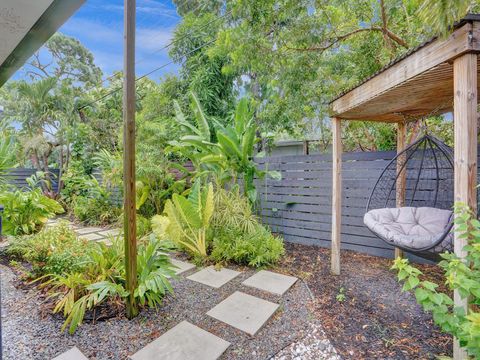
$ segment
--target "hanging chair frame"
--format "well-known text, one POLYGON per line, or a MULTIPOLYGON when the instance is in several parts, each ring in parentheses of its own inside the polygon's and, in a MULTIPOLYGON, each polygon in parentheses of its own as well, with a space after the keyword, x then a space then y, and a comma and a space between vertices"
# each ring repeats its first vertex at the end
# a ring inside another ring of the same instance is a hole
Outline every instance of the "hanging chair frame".
MULTIPOLYGON (((435 165, 436 172, 435 199, 432 207, 436 206, 438 199, 438 193, 440 189, 440 184, 438 162, 434 147, 440 150, 448 161, 452 170, 454 166, 453 157, 453 150, 440 140, 426 132, 423 136, 419 137, 416 141, 408 146, 394 157, 385 167, 378 178, 370 194, 366 207, 366 212, 372 211, 371 205, 374 193, 383 177, 392 164, 397 164, 398 159, 406 156, 409 151, 412 152, 403 161, 402 165, 397 171, 397 173, 385 201, 385 208, 387 208, 391 193, 395 188, 399 178, 406 169, 408 162, 413 156, 422 144, 425 144, 422 150, 422 156, 420 165, 415 182, 414 189, 410 200, 409 207, 413 203, 420 179, 428 143, 433 155, 436 166, 435 165)), ((422 257, 434 260, 438 259, 438 254, 428 251, 433 249, 443 242, 447 236, 451 233, 454 224, 452 215, 449 223, 437 241, 427 246, 420 248, 411 248, 394 244, 394 246, 408 252, 413 253, 422 257)), ((393 245, 392 243, 381 236, 371 231, 378 237, 387 243, 393 245)))

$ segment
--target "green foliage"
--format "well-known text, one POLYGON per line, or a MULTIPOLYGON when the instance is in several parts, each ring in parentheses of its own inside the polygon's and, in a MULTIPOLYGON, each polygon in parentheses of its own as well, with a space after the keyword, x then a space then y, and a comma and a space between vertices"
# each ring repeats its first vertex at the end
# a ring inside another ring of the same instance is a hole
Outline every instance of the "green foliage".
POLYGON ((85 197, 89 194, 91 187, 96 185, 92 183, 91 177, 85 175, 85 170, 82 165, 80 161, 73 161, 66 173, 63 176, 64 187, 61 191, 61 200, 68 208, 72 207, 76 198, 81 197, 85 197))
POLYGON ((15 259, 29 262, 32 266, 32 276, 36 278, 48 274, 52 274, 61 275, 70 272, 80 271, 83 267, 86 260, 85 250, 91 243, 78 239, 74 231, 70 229, 66 223, 42 229, 38 234, 20 237, 16 237, 11 243, 7 249, 7 255, 15 259))
POLYGON ((99 184, 97 180, 92 176, 88 182, 89 187, 86 196, 76 196, 73 202, 73 216, 79 221, 86 224, 93 225, 111 224, 117 221, 120 214, 121 210, 114 202, 112 198, 112 193, 110 190, 99 184))
POLYGON ((215 261, 232 261, 236 263, 256 267, 275 264, 284 253, 283 241, 279 238, 274 236, 265 228, 261 225, 257 224, 254 232, 244 232, 234 228, 219 229, 216 233, 213 242, 213 249, 210 257, 215 261))
POLYGON ((0 204, 4 204, 5 210, 3 216, 3 228, 6 234, 14 236, 33 233, 40 229, 48 220, 56 215, 64 212, 62 206, 56 201, 45 196, 39 188, 23 191, 19 189, 11 188, 0 193, 0 204))
POLYGON ((178 194, 174 194, 171 200, 167 200, 165 207, 165 216, 156 215, 152 219, 152 226, 157 237, 161 238, 165 236, 187 250, 192 254, 201 258, 206 258, 210 239, 209 234, 210 223, 214 210, 214 203, 213 186, 211 183, 206 186, 201 185, 200 181, 196 181, 192 188, 188 198, 178 194))
POLYGON ((169 53, 174 60, 182 63, 180 78, 185 84, 185 94, 192 92, 196 93, 200 102, 204 105, 205 115, 225 119, 232 109, 237 91, 235 85, 236 75, 223 69, 228 66, 229 60, 225 54, 210 51, 215 47, 214 42, 218 33, 223 26, 225 19, 219 18, 217 11, 209 14, 209 10, 215 11, 216 6, 210 7, 206 2, 194 6, 205 9, 197 14, 191 13, 185 16, 174 32, 173 45, 169 53))
POLYGON ((267 175, 278 177, 278 173, 259 170, 253 160, 254 152, 254 146, 257 141, 256 135, 258 128, 253 119, 253 111, 247 98, 242 98, 238 103, 232 117, 231 125, 224 126, 219 122, 212 119, 208 119, 196 95, 192 93, 192 106, 196 121, 196 127, 189 123, 178 105, 176 106, 177 112, 177 122, 185 127, 187 134, 181 138, 180 142, 175 141, 171 142, 175 149, 190 159, 195 166, 198 176, 214 177, 222 185, 239 181, 243 182, 245 195, 253 205, 257 198, 257 193, 254 182, 254 177, 261 178, 267 175), (212 134, 211 125, 214 130, 212 134))
POLYGON ((0 130, 2 133, 0 136, 0 187, 4 186, 6 182, 5 177, 9 170, 16 165, 16 157, 15 159, 16 151, 16 145, 15 138, 11 135, 4 129, 0 125, 0 130))
POLYGON ((478 0, 454 0, 456 1, 423 0, 421 2, 421 6, 418 13, 421 19, 431 26, 434 32, 444 36, 448 35, 451 25, 458 21, 468 13, 477 13, 480 9, 480 4, 478 0))
POLYGON ((446 294, 438 291, 438 285, 429 281, 420 281, 422 272, 409 264, 408 260, 398 258, 392 268, 398 272, 398 279, 404 283, 403 287, 404 291, 414 290, 417 302, 427 311, 432 313, 435 323, 445 332, 451 334, 459 340, 461 346, 465 348, 469 355, 475 358, 480 357, 480 229, 480 223, 465 206, 457 204, 456 209, 455 229, 460 237, 468 240, 468 245, 463 249, 466 253, 465 258, 461 259, 454 254, 448 253, 442 254, 443 260, 438 264, 445 272, 446 284, 450 290, 456 290, 462 299, 467 299, 470 307, 467 313, 460 307, 455 307, 453 299, 446 294))
POLYGON ((339 302, 344 302, 346 299, 345 291, 344 287, 341 287, 339 290, 338 294, 336 296, 336 300, 339 302))
POLYGON ((277 262, 284 253, 283 241, 279 238, 273 236, 269 230, 262 226, 258 219, 253 213, 249 201, 241 195, 237 185, 232 190, 228 191, 220 188, 215 193, 215 210, 212 220, 212 227, 214 235, 211 257, 214 261, 230 261, 251 266, 262 266, 271 265, 277 262))
MULTIPOLYGON (((121 301, 127 298, 129 294, 125 289, 125 276, 123 243, 120 238, 113 238, 111 247, 101 243, 95 243, 90 247, 86 249, 84 267, 79 271, 73 270, 65 274, 51 274, 38 279, 43 282, 42 286, 48 290, 50 299, 55 302, 54 312, 61 312, 66 319, 61 330, 68 328, 70 333, 74 333, 83 320, 86 312, 104 303, 114 306, 119 305, 121 301)), ((153 238, 149 241, 138 246, 137 267, 137 277, 138 285, 134 292, 134 297, 142 306, 157 307, 161 302, 166 293, 174 293, 168 279, 174 276, 175 272, 169 258, 161 252, 162 249, 159 242, 153 238)))

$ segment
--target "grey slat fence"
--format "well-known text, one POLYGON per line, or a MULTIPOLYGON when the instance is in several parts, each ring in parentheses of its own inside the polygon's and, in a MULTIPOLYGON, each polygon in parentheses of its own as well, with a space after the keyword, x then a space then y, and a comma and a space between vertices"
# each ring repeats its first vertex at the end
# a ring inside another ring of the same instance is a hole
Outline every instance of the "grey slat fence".
MULTIPOLYGON (((257 181, 257 188, 260 199, 260 214, 264 223, 269 225, 273 231, 282 235, 286 241, 330 248, 331 240, 331 224, 332 160, 331 154, 319 155, 284 156, 260 158, 255 159, 260 169, 277 170, 283 175, 281 180, 266 179, 257 181)), ((342 173, 343 196, 342 205, 342 249, 347 249, 378 256, 393 258, 394 254, 393 248, 372 234, 363 224, 363 218, 369 195, 383 169, 397 153, 390 151, 388 152, 360 152, 343 154, 342 173)))
MULTIPOLYGON (((5 177, 8 183, 15 186, 19 188, 27 187, 28 185, 26 179, 30 177, 35 174, 36 174, 37 170, 32 168, 14 168, 7 173, 5 177)), ((58 185, 57 178, 58 180, 59 170, 57 169, 49 169, 49 171, 52 175, 52 187, 54 191, 57 191, 58 185)))

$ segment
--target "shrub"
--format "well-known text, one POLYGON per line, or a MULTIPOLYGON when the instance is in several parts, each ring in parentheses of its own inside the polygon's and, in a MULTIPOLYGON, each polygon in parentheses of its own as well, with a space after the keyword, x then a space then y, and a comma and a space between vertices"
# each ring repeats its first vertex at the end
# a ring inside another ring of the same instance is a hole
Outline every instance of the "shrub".
MULTIPOLYGON (((42 286, 48 290, 50 297, 55 303, 54 312, 62 312, 66 319, 62 327, 62 331, 68 327, 72 334, 82 322, 87 310, 91 310, 104 303, 119 305, 129 294, 124 286, 126 282, 125 275, 123 242, 118 238, 114 238, 111 247, 101 243, 93 243, 92 247, 86 254, 85 268, 80 272, 70 272, 63 275, 51 274, 42 286)), ((158 307, 167 292, 174 293, 168 278, 175 276, 174 268, 168 256, 163 253, 160 243, 153 237, 147 242, 139 245, 137 260, 137 287, 134 292, 134 296, 141 306, 158 307)))
POLYGON ((269 231, 259 224, 258 224, 255 231, 251 232, 246 232, 231 230, 224 230, 219 232, 215 237, 213 243, 213 250, 210 258, 216 261, 232 261, 237 263, 257 267, 275 264, 284 253, 283 241, 279 238, 273 236, 269 231))
POLYGON ((91 178, 85 174, 85 171, 80 161, 72 161, 72 162, 65 174, 61 177, 64 184, 63 188, 61 191, 61 200, 66 206, 70 208, 74 202, 77 197, 85 197, 89 195, 90 189, 96 184, 92 184, 91 178))
POLYGON ((462 205, 456 207, 457 216, 455 220, 456 230, 462 238, 468 239, 469 244, 464 249, 466 255, 464 259, 460 259, 454 254, 448 253, 442 254, 443 261, 438 264, 445 272, 446 284, 450 290, 457 290, 461 298, 468 299, 470 308, 467 314, 463 308, 454 307, 454 301, 450 296, 437 290, 438 285, 429 281, 421 281, 419 278, 423 273, 409 264, 408 260, 397 258, 392 269, 398 270, 398 280, 404 282, 403 291, 414 290, 417 302, 427 311, 432 313, 434 322, 445 332, 451 334, 459 340, 461 346, 465 348, 468 354, 476 358, 480 358, 480 236, 480 222, 462 205))
POLYGON ((274 264, 284 253, 283 241, 279 238, 273 236, 270 231, 261 224, 253 212, 249 202, 240 192, 238 186, 234 186, 230 191, 223 189, 218 189, 215 194, 215 212, 212 220, 212 224, 214 235, 213 248, 211 256, 214 261, 233 261, 240 264, 247 264, 251 266, 262 266, 274 264))
POLYGON ((100 185, 96 179, 92 177, 90 181, 90 187, 86 196, 79 196, 74 198, 73 205, 73 215, 77 220, 86 224, 93 225, 111 224, 117 221, 121 213, 121 209, 114 203, 110 190, 100 185))
POLYGON ((78 239, 74 231, 65 224, 58 225, 44 229, 37 234, 16 238, 7 249, 8 255, 17 259, 29 262, 32 266, 32 276, 37 277, 47 274, 56 274, 60 275, 73 271, 80 271, 84 265, 86 259, 85 254, 87 247, 92 245, 88 242, 78 239))
POLYGON ((3 229, 5 233, 14 236, 34 233, 41 228, 48 219, 53 217, 57 214, 63 213, 64 211, 61 205, 56 201, 43 195, 39 188, 25 191, 17 189, 0 193, 0 202, 5 208, 3 216, 3 229))
POLYGON ((172 200, 168 200, 165 205, 165 212, 166 216, 156 216, 151 219, 157 234, 161 238, 167 237, 194 255, 203 258, 207 258, 207 251, 210 240, 209 232, 210 226, 210 222, 214 209, 213 187, 211 183, 207 186, 202 186, 198 180, 192 188, 188 198, 177 194, 173 194, 172 200))

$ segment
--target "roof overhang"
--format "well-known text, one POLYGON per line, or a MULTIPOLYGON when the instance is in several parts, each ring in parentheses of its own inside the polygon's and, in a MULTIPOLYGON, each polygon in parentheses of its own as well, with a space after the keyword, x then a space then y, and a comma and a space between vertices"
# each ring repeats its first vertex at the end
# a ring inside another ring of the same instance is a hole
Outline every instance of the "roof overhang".
POLYGON ((28 60, 30 56, 42 46, 58 29, 86 0, 2 0, 0 7, 0 85, 1 87, 13 74, 17 70, 28 60))
POLYGON ((331 116, 345 119, 390 122, 400 122, 427 115, 444 113, 453 110, 453 60, 463 54, 480 52, 480 15, 469 15, 458 24, 452 34, 447 39, 432 39, 388 65, 376 74, 359 85, 338 97, 330 103, 331 116))

